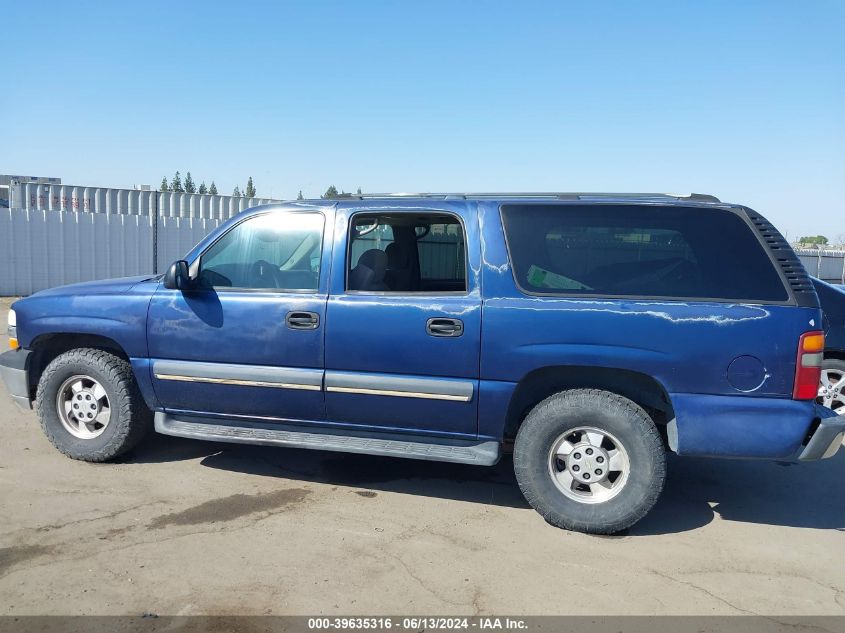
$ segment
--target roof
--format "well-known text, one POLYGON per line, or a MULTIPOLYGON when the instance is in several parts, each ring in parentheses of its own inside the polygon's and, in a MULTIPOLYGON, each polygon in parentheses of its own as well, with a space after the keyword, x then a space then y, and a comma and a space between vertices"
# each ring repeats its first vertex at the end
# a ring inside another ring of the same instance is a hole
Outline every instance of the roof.
POLYGON ((434 198, 439 199, 539 199, 601 201, 605 200, 650 201, 658 202, 667 201, 721 203, 719 199, 713 195, 693 193, 685 194, 651 193, 615 193, 593 192, 519 192, 503 193, 483 192, 463 193, 381 193, 349 194, 345 199, 359 200, 370 199, 434 198))

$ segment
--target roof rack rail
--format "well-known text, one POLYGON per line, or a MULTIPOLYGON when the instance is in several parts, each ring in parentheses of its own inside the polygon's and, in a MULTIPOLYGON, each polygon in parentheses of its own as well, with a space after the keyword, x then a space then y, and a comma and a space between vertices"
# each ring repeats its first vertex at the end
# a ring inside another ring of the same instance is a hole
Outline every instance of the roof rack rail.
POLYGON ((450 192, 430 193, 375 193, 353 194, 349 197, 357 199, 396 198, 458 198, 462 199, 481 198, 542 198, 572 200, 627 199, 650 200, 676 200, 718 203, 722 202, 714 195, 694 193, 684 194, 654 193, 615 193, 593 192, 510 192, 506 193, 488 192, 450 192))

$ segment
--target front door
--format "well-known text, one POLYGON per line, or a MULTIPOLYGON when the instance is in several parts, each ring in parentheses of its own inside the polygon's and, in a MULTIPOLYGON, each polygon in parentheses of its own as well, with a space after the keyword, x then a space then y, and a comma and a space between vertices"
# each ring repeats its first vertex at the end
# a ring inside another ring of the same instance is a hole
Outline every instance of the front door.
POLYGON ((200 289, 185 292, 159 287, 152 300, 148 320, 148 339, 155 393, 167 412, 285 420, 323 420, 325 412, 322 385, 324 362, 324 335, 327 280, 323 271, 328 269, 330 238, 323 235, 333 222, 321 212, 275 211, 250 216, 233 226, 203 252, 196 266, 200 289))
POLYGON ((327 309, 325 396, 328 422, 380 430, 396 430, 416 433, 473 437, 477 435, 478 390, 481 308, 480 291, 477 276, 466 271, 477 271, 480 253, 466 244, 478 244, 476 216, 452 211, 402 211, 353 213, 346 223, 338 221, 338 230, 345 229, 345 238, 338 235, 336 247, 346 250, 346 266, 333 270, 332 290, 327 309))

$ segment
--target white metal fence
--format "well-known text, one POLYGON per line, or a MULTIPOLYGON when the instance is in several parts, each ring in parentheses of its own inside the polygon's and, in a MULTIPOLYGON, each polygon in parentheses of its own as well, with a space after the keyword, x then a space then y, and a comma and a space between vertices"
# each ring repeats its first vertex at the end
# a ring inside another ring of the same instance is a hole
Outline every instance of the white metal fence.
POLYGON ((0 209, 0 295, 27 295, 39 290, 68 283, 153 272, 153 238, 154 217, 146 215, 97 214, 71 211, 46 211, 23 209, 0 209))
POLYGON ((12 184, 9 207, 14 208, 59 211, 85 211, 99 213, 219 219, 226 219, 248 208, 277 200, 266 198, 253 198, 200 194, 193 194, 130 189, 118 189, 65 185, 51 185, 32 183, 12 184))
POLYGON ((12 185, 10 193, 10 208, 0 208, 0 296, 25 295, 47 288, 70 283, 114 277, 157 273, 186 253, 206 235, 230 217, 252 206, 278 201, 267 198, 239 198, 194 194, 27 183, 12 185))
POLYGON ((840 284, 845 284, 845 251, 806 249, 796 249, 796 253, 801 260, 808 274, 828 282, 840 284))

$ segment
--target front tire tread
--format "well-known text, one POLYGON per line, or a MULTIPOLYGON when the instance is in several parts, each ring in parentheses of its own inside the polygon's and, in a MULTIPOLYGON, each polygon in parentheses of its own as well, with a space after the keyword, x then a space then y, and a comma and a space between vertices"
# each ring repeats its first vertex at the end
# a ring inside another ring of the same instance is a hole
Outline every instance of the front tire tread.
POLYGON ((151 413, 145 404, 134 377, 131 367, 127 361, 109 352, 94 348, 77 348, 57 356, 44 371, 39 381, 36 398, 36 409, 42 429, 49 440, 60 452, 73 459, 91 462, 106 462, 134 448, 148 432, 150 425, 151 413), (71 366, 81 366, 88 367, 102 374, 108 384, 103 386, 109 391, 110 402, 118 402, 119 406, 113 410, 109 425, 116 425, 105 444, 93 449, 69 434, 62 428, 55 410, 55 393, 51 387, 62 380, 59 376, 71 366))

